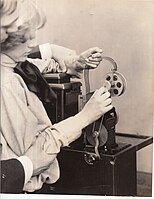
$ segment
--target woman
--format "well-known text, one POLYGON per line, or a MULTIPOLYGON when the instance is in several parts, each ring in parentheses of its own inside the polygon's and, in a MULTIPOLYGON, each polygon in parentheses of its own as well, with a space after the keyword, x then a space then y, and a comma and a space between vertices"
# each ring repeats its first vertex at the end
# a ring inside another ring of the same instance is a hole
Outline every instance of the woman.
MULTIPOLYGON (((17 157, 22 155, 33 156, 34 159, 40 155, 34 150, 27 150, 33 147, 38 138, 40 141, 40 146, 44 154, 41 158, 50 158, 51 163, 49 167, 39 171, 34 168, 33 176, 29 182, 24 187, 24 191, 34 191, 41 188, 44 183, 54 183, 59 177, 59 166, 56 157, 59 152, 61 147, 66 146, 80 136, 82 132, 82 129, 100 117, 112 108, 110 96, 110 93, 103 87, 96 91, 89 101, 79 113, 74 116, 56 124, 52 125, 47 115, 42 103, 36 94, 30 91, 21 76, 13 71, 19 62, 24 62, 31 51, 36 46, 35 37, 36 29, 37 29, 43 26, 45 22, 45 17, 32 1, 28 0, 18 1, 18 15, 17 19, 12 25, 16 27, 16 31, 6 31, 7 37, 1 44, 1 125, 2 159, 8 159, 13 157, 17 157)), ((67 73, 80 72, 86 65, 97 66, 100 61, 101 51, 99 48, 92 48, 78 56, 77 55, 71 56, 68 55, 64 61, 66 67, 65 69, 67 73)), ((64 67, 56 63, 59 59, 59 54, 52 48, 53 57, 54 61, 51 61, 50 67, 57 71, 62 71, 64 67)))

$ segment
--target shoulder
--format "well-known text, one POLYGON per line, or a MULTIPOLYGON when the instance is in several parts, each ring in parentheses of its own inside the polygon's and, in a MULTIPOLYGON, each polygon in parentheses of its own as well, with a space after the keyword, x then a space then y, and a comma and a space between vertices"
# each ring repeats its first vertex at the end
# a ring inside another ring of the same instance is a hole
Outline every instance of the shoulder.
POLYGON ((4 99, 5 98, 10 97, 11 99, 14 95, 15 98, 15 96, 25 100, 25 96, 28 89, 24 81, 21 77, 21 76, 17 74, 12 71, 6 71, 2 70, 1 77, 1 93, 4 99))
POLYGON ((22 86, 24 82, 22 78, 16 73, 14 73, 13 68, 7 68, 9 69, 5 68, 2 68, 1 71, 1 86, 9 86, 11 83, 12 87, 13 85, 17 85, 17 84, 21 86, 22 86))

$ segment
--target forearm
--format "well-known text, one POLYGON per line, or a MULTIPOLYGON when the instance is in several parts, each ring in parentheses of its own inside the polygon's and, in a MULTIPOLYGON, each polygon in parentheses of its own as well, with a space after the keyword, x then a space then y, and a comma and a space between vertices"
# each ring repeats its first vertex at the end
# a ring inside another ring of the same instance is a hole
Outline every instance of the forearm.
POLYGON ((53 126, 46 129, 46 132, 51 133, 56 143, 57 148, 57 152, 59 152, 60 148, 60 147, 64 146, 68 146, 68 145, 79 137, 80 137, 82 133, 82 129, 86 127, 89 123, 88 122, 82 113, 82 111, 74 116, 70 117, 69 118, 62 121, 58 123, 53 125, 53 126))
POLYGON ((39 68, 40 72, 44 73, 53 72, 60 72, 67 73, 73 77, 80 77, 81 74, 83 69, 83 63, 79 62, 79 55, 77 55, 75 51, 68 48, 56 45, 54 44, 46 43, 36 47, 28 57, 29 57, 27 60, 35 65, 39 68), (40 59, 35 59, 38 58, 40 59))
POLYGON ((39 69, 41 73, 56 72, 57 72, 57 71, 59 67, 59 65, 53 57, 52 55, 52 51, 49 43, 45 43, 45 44, 40 45, 35 48, 28 57, 27 60, 28 61, 33 64, 39 69))

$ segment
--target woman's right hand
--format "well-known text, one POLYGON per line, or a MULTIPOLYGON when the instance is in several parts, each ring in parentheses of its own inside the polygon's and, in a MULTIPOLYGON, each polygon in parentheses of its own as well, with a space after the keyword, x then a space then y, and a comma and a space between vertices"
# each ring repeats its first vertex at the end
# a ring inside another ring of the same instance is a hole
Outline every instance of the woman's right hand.
POLYGON ((110 94, 107 89, 103 86, 98 91, 97 89, 90 99, 85 105, 81 112, 81 113, 87 124, 88 125, 100 118, 100 117, 113 108, 112 103, 111 105, 112 99, 110 98, 110 94))

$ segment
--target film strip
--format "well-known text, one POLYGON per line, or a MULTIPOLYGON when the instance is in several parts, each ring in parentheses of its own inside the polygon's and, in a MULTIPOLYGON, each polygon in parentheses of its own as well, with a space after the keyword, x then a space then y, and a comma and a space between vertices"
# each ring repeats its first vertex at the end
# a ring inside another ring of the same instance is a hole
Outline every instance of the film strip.
MULTIPOLYGON (((122 95, 125 92, 126 88, 126 80, 122 74, 118 72, 117 71, 117 64, 112 58, 108 57, 101 57, 104 59, 110 62, 112 67, 111 68, 111 72, 107 73, 104 77, 104 79, 103 86, 107 88, 107 90, 111 93, 111 97, 118 97, 122 95)), ((104 116, 103 115, 100 119, 100 122, 96 121, 93 123, 92 132, 87 131, 84 136, 87 141, 94 147, 95 155, 94 160, 96 159, 100 159, 100 156, 98 148, 101 146, 103 146, 106 142, 108 138, 108 132, 103 123, 104 116)), ((86 94, 90 93, 90 92, 89 71, 87 67, 86 70, 84 72, 84 78, 85 84, 86 94)), ((85 160, 87 163, 90 162, 90 164, 93 164, 92 158, 91 157, 89 162, 87 156, 85 156, 85 160)), ((116 119, 116 124, 118 121, 118 116, 116 119)))

